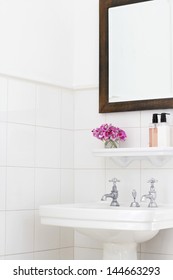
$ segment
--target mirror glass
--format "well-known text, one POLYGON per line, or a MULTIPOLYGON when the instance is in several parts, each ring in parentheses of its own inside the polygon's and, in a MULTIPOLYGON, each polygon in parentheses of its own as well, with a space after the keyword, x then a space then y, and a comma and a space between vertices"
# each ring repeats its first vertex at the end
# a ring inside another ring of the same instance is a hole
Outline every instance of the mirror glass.
MULTIPOLYGON (((102 33, 100 36, 100 112, 126 111, 129 110, 142 110, 160 108, 173 108, 173 99, 172 80, 173 76, 172 65, 172 30, 172 20, 171 16, 172 10, 172 0, 142 1, 115 1, 103 0, 107 2, 107 6, 100 1, 100 16, 102 10, 102 18, 104 12, 105 22, 99 26, 102 33), (104 43, 102 36, 107 40, 107 44, 104 43), (104 65, 106 70, 104 72, 103 67, 104 65), (105 58, 101 57, 105 53, 105 58), (107 75, 106 79, 103 75, 107 75)), ((100 22, 103 20, 100 17, 100 22)))
POLYGON ((158 98, 171 97, 171 62, 170 11, 168 1, 162 1, 154 1, 139 3, 131 5, 127 5, 118 7, 110 8, 108 14, 109 24, 109 102, 158 98), (160 20, 164 17, 164 21, 160 20))

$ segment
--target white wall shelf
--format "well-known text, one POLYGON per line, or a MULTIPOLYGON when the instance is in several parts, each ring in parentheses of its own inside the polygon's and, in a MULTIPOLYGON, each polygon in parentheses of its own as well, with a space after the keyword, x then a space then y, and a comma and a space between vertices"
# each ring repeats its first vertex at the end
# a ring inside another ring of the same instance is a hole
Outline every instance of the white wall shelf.
POLYGON ((97 156, 101 157, 110 158, 117 164, 124 167, 128 166, 132 161, 137 160, 146 160, 150 161, 153 165, 158 166, 162 166, 172 158, 173 158, 173 147, 152 147, 148 148, 125 148, 105 149, 97 149, 93 151, 94 155, 97 156))

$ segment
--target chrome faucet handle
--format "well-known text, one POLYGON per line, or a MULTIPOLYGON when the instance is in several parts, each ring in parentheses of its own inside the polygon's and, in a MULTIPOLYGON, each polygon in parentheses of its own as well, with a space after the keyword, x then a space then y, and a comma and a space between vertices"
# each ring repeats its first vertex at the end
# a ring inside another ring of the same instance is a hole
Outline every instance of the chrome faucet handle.
POLYGON ((109 182, 113 182, 115 185, 116 182, 120 182, 120 180, 114 177, 115 178, 110 179, 109 182))
POLYGON ((135 189, 133 189, 132 194, 132 196, 135 202, 137 195, 137 193, 135 189))
POLYGON ((113 178, 108 181, 113 183, 112 190, 112 192, 118 192, 116 183, 121 181, 116 178, 113 178))
POLYGON ((148 180, 147 183, 151 183, 152 186, 153 184, 158 182, 158 180, 154 178, 152 178, 148 180))
POLYGON ((139 203, 136 201, 137 193, 135 189, 133 189, 132 192, 132 196, 134 200, 131 204, 130 207, 140 207, 139 203))
POLYGON ((151 179, 146 182, 149 183, 150 183, 150 192, 156 192, 155 189, 155 185, 153 185, 159 181, 154 178, 151 178, 151 179))

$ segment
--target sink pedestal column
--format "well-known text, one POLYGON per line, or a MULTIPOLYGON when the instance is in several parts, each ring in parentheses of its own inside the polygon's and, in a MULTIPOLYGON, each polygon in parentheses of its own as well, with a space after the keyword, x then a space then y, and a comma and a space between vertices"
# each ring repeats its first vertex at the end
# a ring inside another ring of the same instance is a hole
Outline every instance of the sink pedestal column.
POLYGON ((103 259, 112 260, 136 260, 137 258, 137 243, 105 243, 103 246, 103 259))

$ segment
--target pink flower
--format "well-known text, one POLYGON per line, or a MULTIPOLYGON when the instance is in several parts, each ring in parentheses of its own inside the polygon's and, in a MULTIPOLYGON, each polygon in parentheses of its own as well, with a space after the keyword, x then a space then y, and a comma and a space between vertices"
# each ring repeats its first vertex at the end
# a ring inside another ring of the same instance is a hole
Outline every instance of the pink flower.
POLYGON ((103 141, 106 141, 110 139, 116 141, 126 141, 124 140, 128 137, 127 136, 124 130, 121 129, 112 125, 113 124, 102 124, 100 127, 92 130, 93 136, 103 141))

